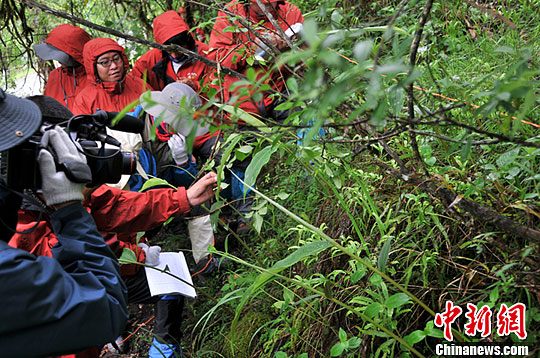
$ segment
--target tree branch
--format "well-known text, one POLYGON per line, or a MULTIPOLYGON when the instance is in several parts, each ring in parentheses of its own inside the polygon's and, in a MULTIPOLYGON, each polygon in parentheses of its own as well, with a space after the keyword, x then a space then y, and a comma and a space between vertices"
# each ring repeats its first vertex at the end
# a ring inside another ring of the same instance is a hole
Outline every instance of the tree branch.
MULTIPOLYGON (((414 102, 414 84, 412 81, 407 88, 408 97, 409 135, 411 140, 411 144, 416 157, 421 163, 426 175, 430 174, 419 151, 418 145, 414 131, 415 127, 414 121, 415 117, 414 102)), ((408 76, 411 76, 416 64, 418 48, 422 37, 424 27, 429 17, 432 8, 433 0, 427 0, 420 21, 419 26, 416 32, 411 45, 410 56, 410 67, 408 76)))

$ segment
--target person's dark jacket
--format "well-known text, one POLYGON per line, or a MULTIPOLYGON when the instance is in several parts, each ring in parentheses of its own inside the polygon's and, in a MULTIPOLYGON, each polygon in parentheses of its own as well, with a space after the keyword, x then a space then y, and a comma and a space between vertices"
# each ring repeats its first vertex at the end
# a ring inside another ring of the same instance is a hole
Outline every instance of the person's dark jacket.
POLYGON ((59 244, 53 248, 54 259, 47 257, 36 257, 22 250, 12 248, 0 240, 0 350, 2 356, 22 356, 26 357, 41 356, 72 352, 93 346, 98 346, 114 340, 124 329, 128 313, 126 307, 127 298, 125 285, 120 278, 119 268, 115 257, 97 231, 94 221, 80 204, 72 204, 55 211, 50 217, 50 221, 59 239, 59 244))

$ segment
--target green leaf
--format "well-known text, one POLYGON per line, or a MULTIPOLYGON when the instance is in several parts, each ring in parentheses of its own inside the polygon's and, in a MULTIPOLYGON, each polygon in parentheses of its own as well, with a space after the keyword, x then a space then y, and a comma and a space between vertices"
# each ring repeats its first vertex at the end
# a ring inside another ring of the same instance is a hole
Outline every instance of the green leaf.
POLYGON ((128 248, 124 248, 120 257, 118 260, 120 264, 131 264, 138 263, 136 255, 134 251, 128 248))
POLYGON ((403 88, 399 86, 392 86, 388 92, 388 100, 390 105, 389 107, 390 111, 393 115, 398 116, 401 112, 403 108, 405 99, 405 92, 403 88))
POLYGON ((469 138, 467 138, 467 140, 466 144, 462 146, 460 156, 461 156, 461 160, 465 162, 466 161, 469 159, 471 153, 472 143, 471 139, 469 138))
POLYGON ((345 331, 341 328, 339 328, 338 336, 341 342, 343 342, 347 341, 347 335, 345 331))
POLYGON ((366 270, 363 266, 359 268, 351 275, 351 282, 352 284, 356 284, 360 279, 364 277, 367 271, 366 270))
POLYGON ((295 251, 276 263, 265 272, 262 273, 258 276, 250 287, 250 291, 254 292, 270 281, 275 278, 275 274, 277 274, 289 267, 308 257, 313 256, 330 247, 332 245, 327 241, 313 241, 302 246, 295 250, 295 251))
POLYGON ((224 169, 225 165, 229 162, 231 155, 235 147, 242 138, 242 135, 234 133, 227 137, 225 142, 221 148, 224 148, 220 164, 217 171, 218 177, 218 181, 217 183, 219 187, 223 189, 222 186, 222 182, 224 175, 224 169))
POLYGON ((287 353, 280 351, 279 351, 275 353, 274 358, 286 358, 288 357, 287 353))
POLYGON ((381 276, 377 274, 373 274, 369 279, 369 281, 372 285, 376 286, 380 286, 382 284, 382 280, 381 276))
POLYGON ((378 314, 383 308, 381 304, 377 302, 372 302, 374 303, 369 304, 364 311, 364 314, 370 318, 373 318, 377 316, 378 314))
POLYGON ((421 341, 426 337, 426 333, 424 331, 420 330, 415 330, 417 331, 414 331, 410 334, 404 337, 403 336, 404 340, 412 346, 417 343, 421 341))
POLYGON ((340 24, 343 19, 343 17, 340 12, 340 11, 336 9, 332 12, 331 16, 331 20, 333 25, 340 24))
POLYGON ((271 132, 271 129, 267 127, 265 123, 258 119, 254 116, 237 107, 230 105, 218 103, 214 103, 214 105, 223 110, 229 113, 234 115, 232 118, 233 120, 238 119, 242 120, 247 124, 251 126, 256 128, 262 132, 268 133, 271 132))
POLYGON ((331 347, 330 353, 332 357, 336 357, 342 355, 344 348, 343 344, 340 342, 339 342, 335 344, 331 347))
POLYGON ((253 149, 253 147, 248 145, 243 145, 237 149, 237 151, 246 154, 250 154, 253 149))
POLYGON ((443 333, 440 329, 434 328, 434 324, 433 319, 426 324, 426 329, 425 327, 424 331, 426 334, 428 336, 436 338, 443 338, 444 334, 443 333))
POLYGON ((165 180, 160 178, 151 178, 144 182, 144 183, 140 190, 140 192, 142 192, 154 187, 168 187, 175 188, 174 186, 169 183, 165 180))
POLYGON ((241 161, 248 157, 251 152, 252 152, 253 148, 253 147, 248 145, 244 145, 237 149, 236 150, 236 158, 241 161))
POLYGON ((298 93, 298 82, 295 77, 292 76, 286 80, 286 84, 288 89, 290 92, 291 93, 298 93))
POLYGON ((350 349, 354 349, 359 347, 361 343, 361 339, 358 337, 351 337, 348 342, 349 346, 350 349))
POLYGON ((136 100, 130 103, 120 112, 111 120, 111 126, 114 130, 114 126, 129 112, 139 104, 139 99, 137 98, 136 100))
POLYGON ((283 111, 291 109, 294 105, 294 102, 288 101, 284 101, 286 102, 281 103, 274 108, 275 111, 283 111))
POLYGON ((392 242, 392 237, 388 237, 380 251, 377 264, 379 269, 384 272, 388 261, 389 255, 390 250, 392 242))
POLYGON ((495 303, 496 303, 499 298, 499 289, 500 288, 496 287, 489 293, 490 302, 495 303))
POLYGON ((316 255, 322 251, 325 250, 331 246, 330 242, 320 240, 322 241, 312 241, 300 247, 290 254, 277 262, 271 267, 257 276, 257 277, 248 289, 248 292, 242 296, 241 302, 236 306, 235 315, 235 321, 237 320, 243 308, 248 301, 256 296, 256 293, 269 282, 276 278, 277 274, 304 259, 308 257, 316 255))
POLYGON ((294 295, 293 291, 286 287, 284 288, 283 297, 285 302, 290 303, 294 301, 294 295))
POLYGON ((362 62, 367 59, 370 54, 372 50, 373 44, 373 42, 368 40, 369 41, 364 41, 358 42, 355 46, 353 50, 353 54, 356 59, 358 62, 362 62))
POLYGON ((249 67, 246 72, 246 75, 247 79, 253 82, 257 81, 256 80, 256 75, 255 70, 251 67, 249 67))
POLYGON ((251 162, 247 168, 245 173, 244 186, 244 192, 247 192, 247 187, 253 187, 260 172, 263 166, 267 164, 270 159, 271 155, 276 151, 277 147, 267 146, 255 154, 251 162))
POLYGON ((425 160, 425 163, 430 166, 433 166, 436 162, 436 158, 434 157, 430 157, 425 160))
POLYGON ((261 215, 257 212, 255 212, 255 213, 253 216, 253 226, 255 230, 259 233, 261 232, 262 225, 264 221, 264 220, 261 215))
POLYGON ((401 306, 407 303, 410 299, 410 297, 404 293, 397 293, 387 298, 385 305, 385 306, 389 308, 396 308, 401 306))
POLYGON ((290 195, 290 194, 282 192, 278 194, 277 193, 277 197, 282 200, 286 200, 290 195))
POLYGON ((517 147, 504 153, 501 155, 499 157, 496 161, 497 165, 501 168, 506 166, 512 163, 516 160, 518 155, 519 155, 520 149, 521 148, 517 147))
POLYGON ((307 43, 311 46, 315 46, 320 40, 317 35, 318 32, 317 23, 314 19, 306 19, 303 25, 303 29, 302 33, 307 43))

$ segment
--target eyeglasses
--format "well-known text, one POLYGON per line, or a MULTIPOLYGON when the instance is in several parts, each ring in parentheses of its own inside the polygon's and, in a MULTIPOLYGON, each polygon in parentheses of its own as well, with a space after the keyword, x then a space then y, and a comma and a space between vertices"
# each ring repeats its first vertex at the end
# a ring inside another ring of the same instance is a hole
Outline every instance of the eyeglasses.
POLYGON ((97 64, 105 68, 106 68, 110 67, 113 62, 117 64, 121 62, 122 58, 119 54, 115 54, 112 58, 107 58, 97 62, 97 64))

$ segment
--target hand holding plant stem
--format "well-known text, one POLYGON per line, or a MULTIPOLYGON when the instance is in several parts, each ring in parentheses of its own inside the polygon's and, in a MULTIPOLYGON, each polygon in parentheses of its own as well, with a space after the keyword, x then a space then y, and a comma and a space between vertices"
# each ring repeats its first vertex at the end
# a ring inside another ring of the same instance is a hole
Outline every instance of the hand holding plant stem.
POLYGON ((190 206, 194 206, 199 205, 205 202, 214 196, 214 193, 213 189, 217 182, 217 175, 213 172, 209 172, 204 176, 193 184, 187 191, 187 196, 190 206))

